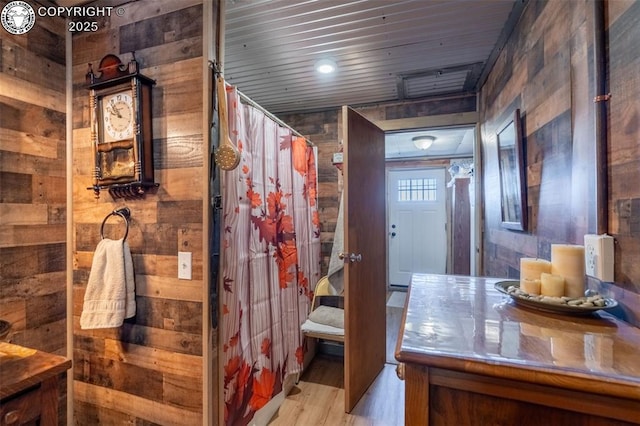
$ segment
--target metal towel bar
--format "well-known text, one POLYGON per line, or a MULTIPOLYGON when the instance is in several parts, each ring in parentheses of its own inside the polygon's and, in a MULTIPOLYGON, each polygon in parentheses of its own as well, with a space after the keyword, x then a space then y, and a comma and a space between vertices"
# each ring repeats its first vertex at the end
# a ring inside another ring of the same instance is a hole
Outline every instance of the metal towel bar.
POLYGON ((105 217, 103 221, 100 229, 100 233, 101 239, 104 239, 104 226, 109 217, 114 216, 120 216, 124 220, 126 227, 125 233, 122 241, 126 240, 128 234, 129 228, 129 220, 131 213, 128 207, 124 207, 114 210, 105 217))

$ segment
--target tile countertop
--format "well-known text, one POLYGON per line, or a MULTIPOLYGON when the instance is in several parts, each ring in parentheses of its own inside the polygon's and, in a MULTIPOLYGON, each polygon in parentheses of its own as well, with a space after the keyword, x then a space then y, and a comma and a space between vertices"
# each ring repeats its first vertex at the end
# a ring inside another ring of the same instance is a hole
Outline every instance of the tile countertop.
POLYGON ((601 310, 585 316, 577 316, 539 311, 514 304, 510 297, 494 289, 494 284, 507 279, 445 275, 413 274, 396 351, 398 361, 473 373, 612 396, 616 396, 640 401, 640 329, 630 325, 601 310))
POLYGON ((64 357, 35 350, 4 342, 0 342, 0 399, 3 399, 36 385, 65 371, 71 367, 72 361, 64 357))

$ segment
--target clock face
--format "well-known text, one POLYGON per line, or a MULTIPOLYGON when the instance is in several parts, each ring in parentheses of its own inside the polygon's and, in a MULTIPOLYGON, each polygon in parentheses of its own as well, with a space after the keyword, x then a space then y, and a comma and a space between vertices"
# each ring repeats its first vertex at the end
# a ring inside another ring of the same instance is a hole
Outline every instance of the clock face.
POLYGON ((117 93, 106 95, 102 98, 103 138, 103 142, 109 142, 129 139, 133 137, 134 121, 133 100, 129 91, 125 91, 117 93))

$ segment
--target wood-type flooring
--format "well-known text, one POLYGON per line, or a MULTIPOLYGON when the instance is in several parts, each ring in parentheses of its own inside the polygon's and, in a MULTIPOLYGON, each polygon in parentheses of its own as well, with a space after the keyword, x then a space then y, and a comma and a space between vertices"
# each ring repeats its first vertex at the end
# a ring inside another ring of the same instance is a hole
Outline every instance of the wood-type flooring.
POLYGON ((394 307, 387 307, 387 362, 381 372, 351 413, 344 413, 344 371, 342 358, 323 355, 317 355, 287 397, 269 424, 271 426, 326 426, 345 425, 368 426, 398 426, 404 424, 404 391, 405 383, 397 377, 395 360, 393 356, 399 328, 402 308, 394 307))

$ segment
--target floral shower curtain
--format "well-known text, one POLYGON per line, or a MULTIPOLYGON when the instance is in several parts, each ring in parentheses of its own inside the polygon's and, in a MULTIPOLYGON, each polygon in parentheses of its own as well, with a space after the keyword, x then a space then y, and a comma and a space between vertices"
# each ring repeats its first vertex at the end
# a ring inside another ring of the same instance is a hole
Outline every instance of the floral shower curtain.
POLYGON ((241 162, 237 168, 225 173, 223 189, 222 274, 223 278, 221 335, 223 347, 225 419, 226 425, 243 425, 248 423, 259 409, 282 391, 285 376, 301 372, 305 343, 299 328, 308 315, 313 289, 320 275, 319 221, 316 203, 317 193, 315 155, 304 139, 292 135, 290 130, 280 126, 256 108, 242 104, 235 88, 227 88, 227 99, 230 137, 241 152, 241 162))

